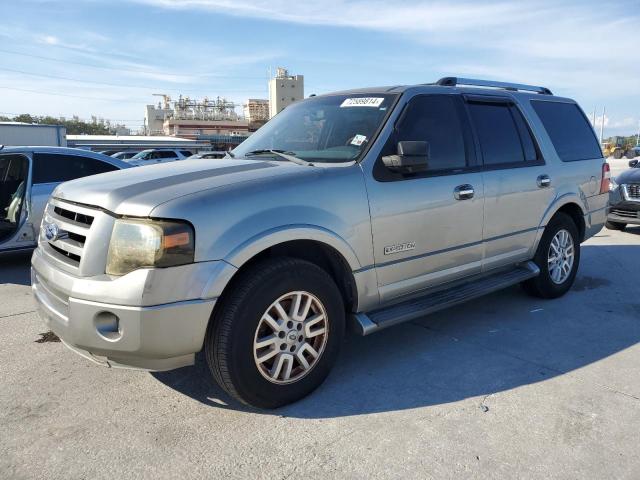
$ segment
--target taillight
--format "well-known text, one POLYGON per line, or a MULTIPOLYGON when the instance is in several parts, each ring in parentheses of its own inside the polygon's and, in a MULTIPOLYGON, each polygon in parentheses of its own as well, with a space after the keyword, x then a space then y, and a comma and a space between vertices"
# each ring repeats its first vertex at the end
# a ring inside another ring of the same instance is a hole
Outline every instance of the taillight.
POLYGON ((602 166, 602 177, 600 190, 600 194, 608 193, 610 186, 610 180, 611 176, 609 163, 605 162, 602 166))

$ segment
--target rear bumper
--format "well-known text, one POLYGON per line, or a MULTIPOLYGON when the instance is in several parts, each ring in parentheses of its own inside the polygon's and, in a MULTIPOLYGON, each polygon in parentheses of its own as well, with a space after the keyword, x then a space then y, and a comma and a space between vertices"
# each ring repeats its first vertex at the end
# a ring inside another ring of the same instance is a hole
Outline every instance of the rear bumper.
POLYGON ((590 197, 589 196, 588 203, 590 209, 588 214, 584 215, 585 233, 583 241, 585 241, 600 232, 604 226, 607 215, 607 204, 610 196, 606 193, 590 197))
MULTIPOLYGON (((76 277, 56 269, 44 261, 36 250, 32 263, 32 288, 41 316, 47 325, 70 349, 95 362, 108 366, 155 370, 168 370, 193 364, 195 355, 202 347, 206 330, 216 299, 190 299, 149 306, 134 306, 76 298, 72 292, 84 292, 91 289, 91 283, 101 282, 101 288, 105 288, 104 281, 76 277)), ((170 275, 172 269, 165 269, 165 273, 170 275)))

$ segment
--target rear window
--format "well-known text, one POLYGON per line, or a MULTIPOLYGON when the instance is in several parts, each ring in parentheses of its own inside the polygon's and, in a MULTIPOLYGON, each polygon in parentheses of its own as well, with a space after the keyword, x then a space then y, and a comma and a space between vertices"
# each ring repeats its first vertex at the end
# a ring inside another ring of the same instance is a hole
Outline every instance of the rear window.
POLYGON ((549 136, 560 159, 566 162, 593 159, 602 157, 602 153, 594 132, 586 117, 576 104, 533 100, 532 105, 542 122, 549 136))
POLYGON ((95 159, 81 156, 73 155, 51 154, 39 153, 34 155, 33 172, 33 184, 50 183, 58 183, 92 175, 117 170, 118 168, 108 163, 95 159))

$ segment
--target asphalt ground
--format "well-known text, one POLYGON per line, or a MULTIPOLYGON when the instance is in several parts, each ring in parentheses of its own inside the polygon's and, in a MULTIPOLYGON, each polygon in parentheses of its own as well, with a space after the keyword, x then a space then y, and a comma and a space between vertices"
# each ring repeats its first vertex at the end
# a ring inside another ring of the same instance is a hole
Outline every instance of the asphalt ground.
POLYGON ((548 301, 530 298, 517 287, 366 337, 348 336, 332 375, 314 394, 293 405, 274 411, 255 411, 234 403, 214 384, 200 355, 196 366, 163 373, 110 369, 94 365, 52 340, 35 311, 29 288, 29 256, 0 257, 0 479, 251 478, 289 479, 302 478, 477 478, 640 478, 640 226, 621 232, 604 230, 582 246, 582 260, 575 286, 564 298, 548 301))

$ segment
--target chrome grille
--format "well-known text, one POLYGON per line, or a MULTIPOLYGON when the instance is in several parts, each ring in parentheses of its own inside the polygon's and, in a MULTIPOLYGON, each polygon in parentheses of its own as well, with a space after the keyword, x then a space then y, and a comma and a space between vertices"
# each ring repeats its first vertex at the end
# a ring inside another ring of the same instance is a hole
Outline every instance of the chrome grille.
POLYGON ((94 217, 84 214, 78 212, 74 212, 58 206, 54 206, 54 212, 55 214, 78 223, 90 226, 93 222, 94 217))
POLYGON ((65 203, 63 207, 57 202, 52 202, 47 205, 43 221, 43 228, 48 224, 55 224, 59 232, 58 236, 48 240, 45 233, 41 233, 41 245, 45 246, 48 253, 56 258, 73 267, 78 268, 82 259, 84 247, 92 224, 95 218, 87 208, 65 203))
POLYGON ((627 187, 628 197, 636 199, 640 199, 640 184, 629 184, 627 187))

